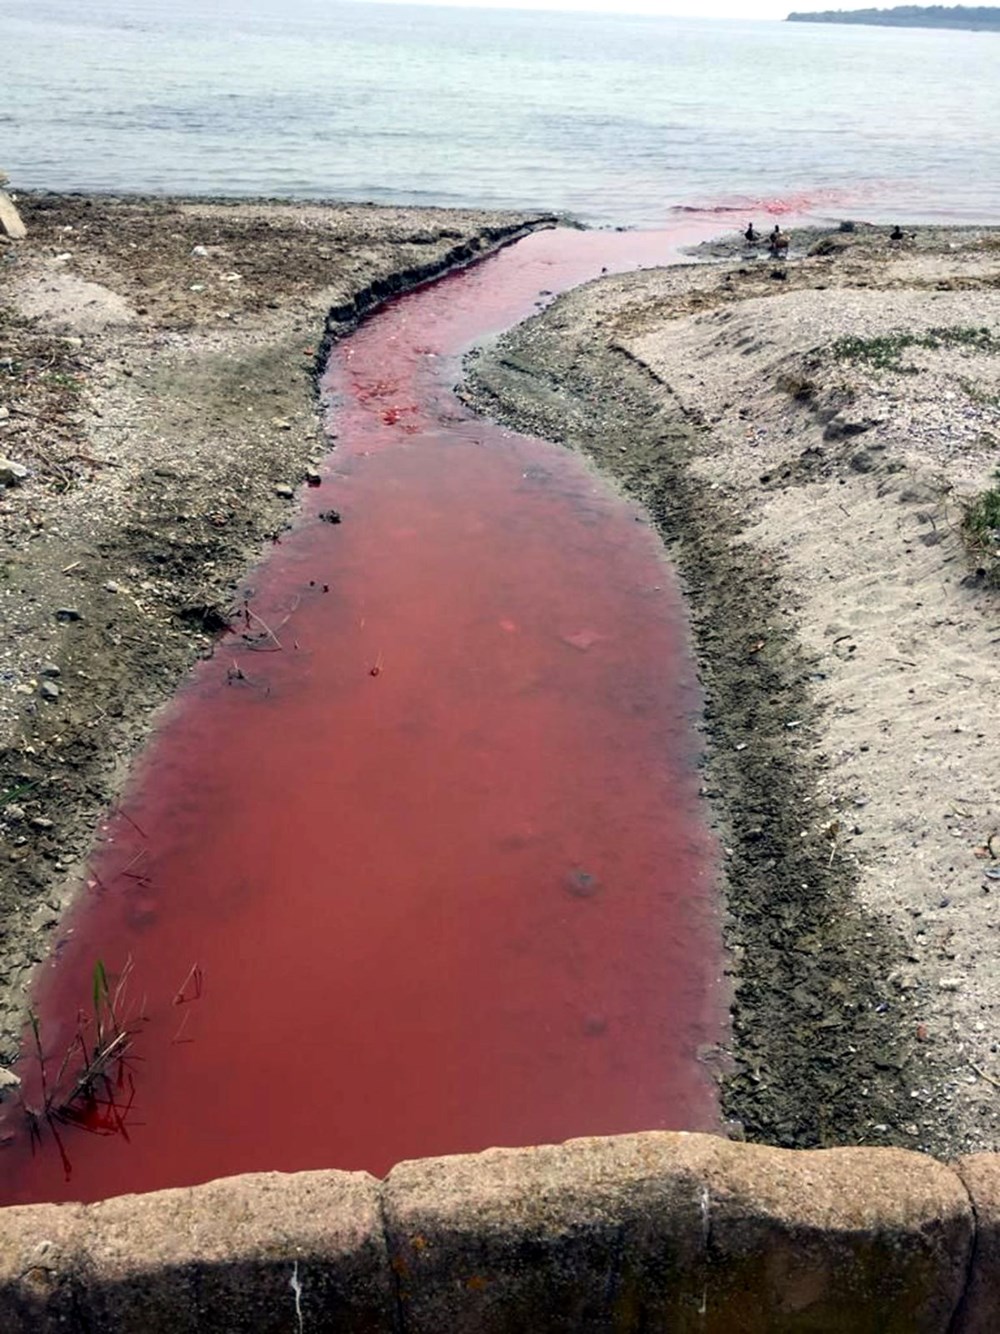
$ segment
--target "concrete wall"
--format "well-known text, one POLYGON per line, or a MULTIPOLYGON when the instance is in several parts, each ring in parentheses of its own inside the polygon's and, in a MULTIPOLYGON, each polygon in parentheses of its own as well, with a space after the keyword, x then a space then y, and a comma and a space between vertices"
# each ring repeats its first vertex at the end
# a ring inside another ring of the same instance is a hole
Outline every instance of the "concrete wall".
POLYGON ((719 1334, 822 1334, 983 1334, 1000 1332, 1000 1155, 978 1155, 948 1166, 914 1152, 848 1148, 804 1153, 738 1144, 709 1136, 655 1132, 552 1146, 401 1163, 382 1182, 363 1173, 261 1174, 95 1204, 0 1209, 0 1331, 4 1334, 235 1334, 236 1330, 288 1334, 580 1334, 619 1331, 719 1334))

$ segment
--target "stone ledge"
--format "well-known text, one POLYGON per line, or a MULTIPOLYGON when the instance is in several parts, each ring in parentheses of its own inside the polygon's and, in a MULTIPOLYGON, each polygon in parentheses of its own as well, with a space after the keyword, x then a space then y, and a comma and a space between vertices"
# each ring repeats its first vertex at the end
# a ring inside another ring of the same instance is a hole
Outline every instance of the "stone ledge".
POLYGON ((854 1334, 973 1334, 1000 1329, 1000 1156, 978 1155, 951 1167, 919 1154, 887 1149, 779 1150, 694 1134, 650 1133, 401 1163, 381 1183, 364 1173, 260 1174, 95 1204, 20 1206, 0 1210, 0 1329, 5 1334, 187 1334, 360 1332, 375 1334, 582 1334, 591 1331, 687 1330, 710 1334, 850 1330, 854 1334))

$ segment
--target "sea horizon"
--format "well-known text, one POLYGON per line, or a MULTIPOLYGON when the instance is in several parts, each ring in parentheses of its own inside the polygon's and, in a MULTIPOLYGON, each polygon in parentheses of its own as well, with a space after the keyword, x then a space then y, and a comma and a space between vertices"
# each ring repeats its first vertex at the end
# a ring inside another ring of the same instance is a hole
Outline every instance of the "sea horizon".
POLYGON ((544 210, 597 226, 663 227, 680 209, 875 221, 987 223, 1000 217, 1000 98, 993 75, 999 34, 631 14, 349 0, 330 9, 314 0, 267 1, 250 13, 229 2, 206 13, 190 0, 98 0, 83 19, 70 0, 10 0, 2 20, 9 94, 0 118, 0 162, 15 188, 235 198, 248 197, 544 210))

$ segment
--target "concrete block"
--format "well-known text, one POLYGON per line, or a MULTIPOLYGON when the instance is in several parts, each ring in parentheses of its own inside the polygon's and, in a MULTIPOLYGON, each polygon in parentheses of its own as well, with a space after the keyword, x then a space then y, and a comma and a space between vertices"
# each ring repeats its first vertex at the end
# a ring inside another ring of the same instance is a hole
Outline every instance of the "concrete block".
POLYGON ((771 1334, 848 1330, 856 1334, 944 1334, 961 1297, 972 1242, 973 1220, 966 1191, 955 1173, 934 1160, 900 1151, 848 1149, 806 1153, 735 1144, 709 1136, 657 1132, 526 1150, 495 1150, 479 1155, 400 1164, 388 1176, 383 1194, 390 1257, 397 1274, 404 1334, 587 1334, 591 1331, 697 1331, 701 1334, 771 1334))
POLYGON ((53 1331, 74 1331, 77 1306, 80 1253, 86 1224, 86 1209, 77 1205, 37 1205, 0 1208, 0 1330, 5 1334, 49 1334, 53 1331))
POLYGON ((4 190, 0 189, 0 229, 13 240, 20 240, 25 238, 27 234, 24 224, 11 198, 4 190))
POLYGON ((84 1328, 124 1334, 216 1334, 251 1331, 255 1334, 333 1334, 386 1334, 393 1329, 394 1297, 382 1230, 375 1179, 364 1173, 313 1172, 288 1175, 275 1173, 234 1177, 195 1187, 113 1199, 87 1208, 87 1234, 80 1272, 81 1300, 89 1322, 84 1328))
POLYGON ((982 1153, 961 1158, 955 1166, 970 1195, 976 1219, 976 1238, 964 1301, 953 1334, 996 1334, 1000 1329, 1000 1154, 982 1153))
POLYGON ((973 1241, 974 1221, 967 1194, 957 1174, 932 1158, 900 1150, 849 1148, 814 1151, 790 1151, 692 1136, 680 1155, 706 1191, 710 1261, 704 1329, 715 1334, 791 1334, 795 1331, 849 1331, 853 1334, 946 1334, 962 1296, 973 1241))
POLYGON ((408 1334, 543 1334, 611 1329, 684 1330, 698 1313, 705 1279, 703 1216, 699 1182, 676 1162, 677 1135, 642 1134, 521 1150, 493 1149, 481 1154, 401 1163, 389 1173, 382 1192, 390 1258, 398 1278, 403 1328, 408 1334))

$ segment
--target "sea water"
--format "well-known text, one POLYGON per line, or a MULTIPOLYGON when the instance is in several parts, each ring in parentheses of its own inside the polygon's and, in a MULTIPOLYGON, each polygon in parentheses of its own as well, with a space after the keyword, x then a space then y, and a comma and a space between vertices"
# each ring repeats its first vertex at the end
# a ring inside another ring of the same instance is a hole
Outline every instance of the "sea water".
POLYGON ((657 226, 679 207, 735 209, 736 213, 790 210, 881 220, 997 221, 1000 211, 1000 34, 545 12, 308 0, 94 0, 6 0, 0 19, 0 162, 18 186, 56 189, 317 197, 408 203, 555 209, 595 224, 657 226))

